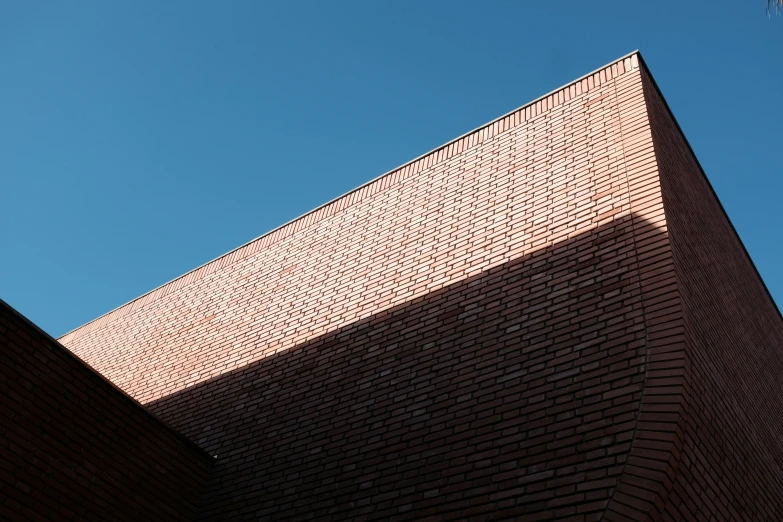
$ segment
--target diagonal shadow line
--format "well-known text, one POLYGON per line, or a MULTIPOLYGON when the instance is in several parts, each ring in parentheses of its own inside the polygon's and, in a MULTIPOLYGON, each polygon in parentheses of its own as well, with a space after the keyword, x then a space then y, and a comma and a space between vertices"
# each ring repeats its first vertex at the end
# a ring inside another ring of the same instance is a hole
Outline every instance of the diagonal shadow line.
MULTIPOLYGON (((445 519, 475 516, 493 520, 528 515, 544 520, 578 512, 601 514, 614 490, 632 445, 644 382, 645 328, 634 238, 634 216, 627 215, 608 224, 378 314, 146 405, 149 409, 218 458, 201 501, 199 520, 256 519, 417 519, 437 515, 445 519)), ((668 238, 665 231, 637 216, 635 230, 657 241, 668 238)))

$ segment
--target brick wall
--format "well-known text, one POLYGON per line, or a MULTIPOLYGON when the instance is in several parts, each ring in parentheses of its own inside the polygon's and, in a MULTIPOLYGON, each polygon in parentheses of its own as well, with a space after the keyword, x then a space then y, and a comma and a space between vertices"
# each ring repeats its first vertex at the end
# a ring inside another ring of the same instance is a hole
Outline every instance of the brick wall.
POLYGON ((679 340, 670 337, 681 318, 638 63, 635 54, 462 138, 63 337, 67 345, 197 443, 219 457, 200 511, 202 519, 319 517, 325 519, 434 518, 462 519, 468 512, 481 519, 529 515, 535 518, 616 519, 647 511, 661 484, 676 423, 667 419, 669 375, 679 340))
POLYGON ((392 520, 625 520, 774 519, 780 475, 780 397, 777 390, 781 320, 636 53, 458 139, 62 337, 63 343, 197 444, 218 457, 198 509, 197 520, 255 519, 392 520))
POLYGON ((49 522, 77 520, 103 521, 155 520, 168 521, 192 519, 196 502, 213 459, 182 436, 166 426, 0 300, 0 349, 3 361, 0 369, 0 519, 11 521, 34 521, 49 522))
POLYGON ((241 518, 402 519, 496 519, 528 515, 531 519, 624 520, 650 510, 663 486, 677 425, 670 380, 679 365, 681 315, 638 62, 635 54, 466 136, 63 337, 64 343, 218 459, 199 512, 202 520, 241 518))
POLYGON ((685 311, 687 342, 687 392, 683 398, 682 427, 684 446, 666 511, 666 520, 780 520, 783 515, 783 355, 783 321, 674 120, 649 75, 644 73, 645 91, 653 125, 653 134, 674 258, 685 311))

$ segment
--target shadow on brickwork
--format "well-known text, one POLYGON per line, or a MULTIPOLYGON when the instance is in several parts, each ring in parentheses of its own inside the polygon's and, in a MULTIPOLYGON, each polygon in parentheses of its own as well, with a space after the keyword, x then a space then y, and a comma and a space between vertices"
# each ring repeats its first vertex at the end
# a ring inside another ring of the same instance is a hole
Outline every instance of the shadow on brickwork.
MULTIPOLYGON (((644 386, 645 364, 645 328, 631 219, 625 218, 513 261, 234 371, 146 405, 155 413, 218 458, 200 507, 200 520, 276 519, 353 520, 465 519, 492 520, 534 515, 537 521, 578 515, 598 519, 609 501, 628 456, 644 386)), ((667 235, 636 217, 636 234, 667 235)))
POLYGON ((0 484, 0 520, 4 522, 136 521, 179 522, 193 519, 195 506, 214 460, 190 441, 169 428, 5 302, 0 300, 0 484))

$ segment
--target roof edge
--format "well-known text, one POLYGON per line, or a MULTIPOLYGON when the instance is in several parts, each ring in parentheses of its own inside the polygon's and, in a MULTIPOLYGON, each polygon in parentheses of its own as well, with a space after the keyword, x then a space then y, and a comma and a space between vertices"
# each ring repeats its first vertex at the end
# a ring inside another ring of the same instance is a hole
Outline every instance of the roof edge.
POLYGON ((145 298, 169 285, 189 276, 209 265, 227 257, 250 245, 270 236, 322 210, 337 202, 350 196, 366 188, 384 178, 409 167, 426 158, 430 157, 470 136, 488 128, 521 111, 533 107, 551 97, 623 61, 637 57, 637 62, 633 68, 637 68, 644 63, 640 51, 636 49, 618 58, 542 95, 537 98, 518 107, 449 141, 402 164, 288 221, 233 249, 210 260, 162 284, 67 332, 60 336, 58 340, 68 341, 67 337, 84 328, 91 325, 124 308, 145 298))

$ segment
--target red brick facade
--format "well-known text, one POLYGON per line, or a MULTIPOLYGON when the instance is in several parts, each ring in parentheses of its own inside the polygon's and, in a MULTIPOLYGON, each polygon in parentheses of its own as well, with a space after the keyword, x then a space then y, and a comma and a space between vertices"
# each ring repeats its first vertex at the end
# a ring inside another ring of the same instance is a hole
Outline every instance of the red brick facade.
POLYGON ((623 520, 776 519, 783 444, 775 383, 783 358, 778 352, 783 323, 637 54, 633 54, 442 147, 62 337, 63 344, 216 459, 199 502, 196 520, 623 520))

